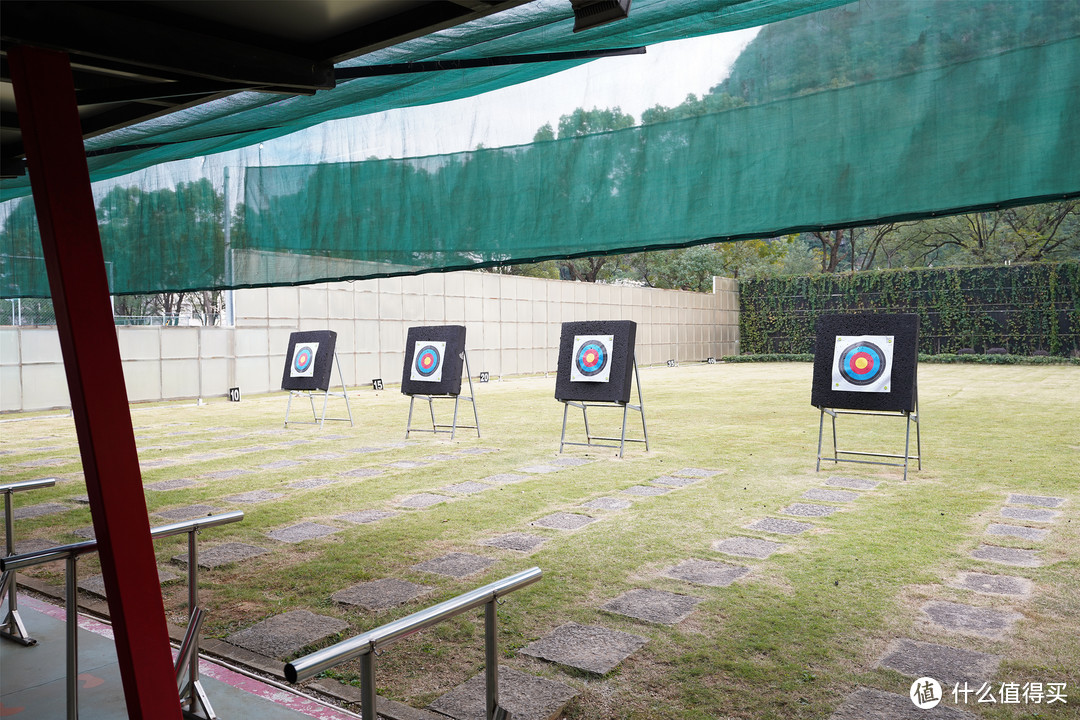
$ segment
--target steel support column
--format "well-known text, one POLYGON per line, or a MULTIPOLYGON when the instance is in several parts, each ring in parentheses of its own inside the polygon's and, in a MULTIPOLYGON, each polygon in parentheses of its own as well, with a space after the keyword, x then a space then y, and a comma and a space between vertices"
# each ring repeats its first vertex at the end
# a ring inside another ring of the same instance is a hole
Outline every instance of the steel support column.
POLYGON ((162 599, 116 333, 69 60, 66 54, 23 46, 9 49, 8 57, 74 417, 116 645, 129 720, 181 720, 181 714, 162 599))

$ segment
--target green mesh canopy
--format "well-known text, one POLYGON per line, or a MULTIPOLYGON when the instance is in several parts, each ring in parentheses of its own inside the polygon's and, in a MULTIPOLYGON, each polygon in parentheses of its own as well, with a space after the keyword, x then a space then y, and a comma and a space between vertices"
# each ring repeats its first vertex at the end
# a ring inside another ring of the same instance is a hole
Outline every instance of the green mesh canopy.
MULTIPOLYGON (((1076 0, 897 0, 856 3, 799 13, 838 3, 776 2, 725 3, 719 12, 662 19, 665 9, 688 4, 635 1, 631 18, 642 9, 656 22, 630 30, 629 44, 691 33, 699 20, 730 28, 785 17, 764 27, 737 59, 727 80, 693 103, 645 114, 635 127, 512 146, 413 158, 375 158, 358 162, 249 166, 231 176, 229 195, 216 179, 191 177, 142 191, 117 186, 99 194, 99 214, 114 293, 292 284, 423 272, 777 235, 1058 199, 1080 194, 1080 5, 1076 0)), ((10 209, 0 241, 4 297, 48 295, 28 205, 10 209)), ((507 38, 491 38, 502 54, 522 51, 507 38)), ((536 73, 536 69, 478 71, 477 87, 484 87, 486 73, 536 73)), ((439 80, 417 77, 417 87, 439 80)))

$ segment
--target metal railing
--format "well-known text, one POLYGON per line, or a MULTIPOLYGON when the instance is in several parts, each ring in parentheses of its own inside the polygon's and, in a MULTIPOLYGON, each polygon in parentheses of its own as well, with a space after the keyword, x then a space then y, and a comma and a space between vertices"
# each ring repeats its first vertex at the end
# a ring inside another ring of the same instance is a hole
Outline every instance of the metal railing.
MULTIPOLYGON (((34 645, 37 641, 29 635, 18 611, 16 576, 15 570, 4 570, 0 579, 0 604, 7 596, 8 608, 4 621, 0 625, 0 636, 27 646, 34 645)), ((11 496, 16 492, 54 486, 57 478, 43 478, 0 485, 0 492, 4 497, 5 523, 5 557, 14 555, 13 505, 11 496)))
MULTIPOLYGON (((184 533, 188 533, 188 596, 191 615, 187 631, 176 662, 176 676, 181 702, 190 715, 214 720, 216 716, 202 687, 198 674, 198 654, 199 632, 205 613, 198 605, 198 557, 196 535, 202 528, 213 527, 243 520, 243 511, 235 511, 152 528, 150 534, 155 539, 184 533)), ((90 540, 0 559, 0 568, 5 574, 19 569, 61 560, 65 561, 66 648, 67 720, 76 720, 78 716, 78 673, 77 570, 76 563, 79 556, 97 550, 97 540, 90 540)))
POLYGON ((285 676, 292 683, 309 678, 342 663, 359 658, 361 665, 361 713, 364 718, 377 718, 374 654, 388 645, 464 612, 485 605, 485 638, 486 720, 509 720, 510 713, 498 705, 498 667, 496 613, 496 603, 500 597, 539 580, 543 575, 539 567, 533 567, 466 593, 292 661, 285 666, 285 676))

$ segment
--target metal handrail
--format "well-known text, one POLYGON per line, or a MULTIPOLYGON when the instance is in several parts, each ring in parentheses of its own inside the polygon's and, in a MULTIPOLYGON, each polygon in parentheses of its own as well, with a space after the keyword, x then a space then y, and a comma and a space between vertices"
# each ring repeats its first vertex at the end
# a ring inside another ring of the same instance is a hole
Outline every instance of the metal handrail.
POLYGON ((533 567, 471 591, 292 661, 285 666, 285 677, 293 683, 306 679, 340 664, 357 658, 361 659, 361 713, 363 717, 377 717, 376 708, 373 656, 375 652, 399 640, 474 608, 485 606, 485 633, 487 696, 487 719, 492 720, 505 711, 497 705, 497 636, 495 622, 495 605, 499 597, 538 581, 542 576, 540 567, 533 567))
MULTIPOLYGON (((176 664, 177 678, 181 701, 186 703, 190 715, 212 718, 216 717, 199 679, 198 672, 198 632, 205 614, 198 604, 198 561, 196 535, 199 530, 243 520, 244 514, 240 510, 174 523, 150 529, 151 539, 187 533, 188 537, 188 584, 189 606, 192 613, 188 631, 180 650, 180 661, 176 664)), ((97 549, 98 542, 94 539, 0 559, 0 570, 14 578, 14 570, 60 560, 65 560, 67 719, 74 720, 78 718, 77 615, 77 557, 97 549)))
MULTIPOLYGON (((4 571, 0 577, 0 603, 6 596, 8 603, 8 609, 4 621, 0 625, 0 636, 28 646, 36 644, 36 640, 30 637, 18 612, 16 574, 12 571, 4 571)), ((14 518, 12 496, 15 492, 55 486, 56 478, 49 477, 0 485, 0 492, 4 497, 5 519, 5 556, 14 555, 14 518)))

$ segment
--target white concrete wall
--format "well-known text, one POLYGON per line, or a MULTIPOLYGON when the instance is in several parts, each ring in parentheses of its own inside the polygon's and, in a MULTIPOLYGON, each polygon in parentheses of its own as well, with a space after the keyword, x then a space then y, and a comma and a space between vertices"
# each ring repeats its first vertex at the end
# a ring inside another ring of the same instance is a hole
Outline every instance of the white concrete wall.
MULTIPOLYGON (((492 376, 554 372, 561 322, 598 319, 634 320, 638 325, 636 353, 640 365, 655 364, 674 359, 685 362, 738 353, 738 289, 733 278, 715 278, 712 294, 578 283, 475 272, 461 272, 297 287, 243 290, 234 292, 235 328, 121 326, 117 330, 129 399, 137 401, 221 396, 236 385, 246 394, 278 390, 291 331, 332 329, 338 333, 337 353, 347 386, 366 384, 378 376, 388 383, 400 382, 407 328, 418 325, 463 324, 467 327, 467 347, 472 375, 488 370, 492 376)), ((0 327, 0 411, 23 411, 69 406, 67 387, 55 328, 0 327)))

